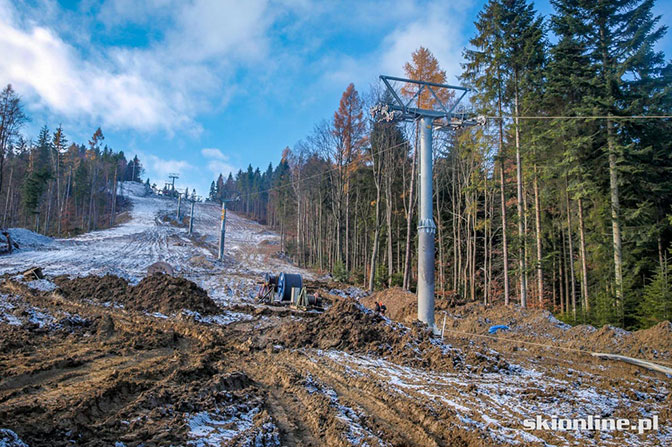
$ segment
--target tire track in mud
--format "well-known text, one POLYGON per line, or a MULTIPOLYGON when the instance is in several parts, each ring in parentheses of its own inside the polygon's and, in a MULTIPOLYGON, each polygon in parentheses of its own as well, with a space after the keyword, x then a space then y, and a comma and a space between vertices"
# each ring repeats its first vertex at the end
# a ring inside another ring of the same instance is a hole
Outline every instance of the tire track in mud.
MULTIPOLYGON (((270 413, 281 419, 286 419, 286 414, 298 414, 291 423, 283 424, 292 427, 306 427, 309 431, 308 439, 320 439, 317 444, 308 443, 304 445, 358 445, 363 442, 373 446, 416 446, 489 446, 485 434, 459 427, 453 422, 455 415, 450 411, 417 402, 414 398, 388 392, 374 377, 355 374, 347 368, 330 361, 315 362, 305 353, 295 351, 273 355, 273 358, 258 358, 249 365, 268 365, 262 369, 245 367, 245 372, 257 382, 262 384, 269 390, 273 400, 269 405, 275 410, 270 413), (346 414, 354 414, 356 424, 361 425, 360 438, 348 439, 348 428, 337 423, 343 419, 339 406, 345 409, 346 414), (316 397, 316 391, 310 392, 311 383, 317 383, 320 391, 327 390, 327 397, 316 397)), ((296 429, 292 428, 293 434, 287 441, 296 442, 296 429)))
MULTIPOLYGON (((162 319, 123 309, 107 308, 69 299, 57 293, 34 294, 25 287, 3 283, 1 292, 19 294, 32 305, 49 312, 66 312, 83 316, 90 324, 80 331, 69 332, 54 329, 31 332, 21 328, 0 326, 0 371, 0 427, 10 427, 31 445, 108 445, 122 441, 134 446, 143 441, 147 445, 186 445, 189 438, 188 414, 204 410, 216 411, 218 406, 255 401, 258 392, 251 381, 243 379, 244 396, 237 396, 237 379, 230 379, 230 367, 222 362, 227 350, 222 328, 207 326, 189 321, 162 319)), ((272 432, 265 437, 273 440, 272 432)))

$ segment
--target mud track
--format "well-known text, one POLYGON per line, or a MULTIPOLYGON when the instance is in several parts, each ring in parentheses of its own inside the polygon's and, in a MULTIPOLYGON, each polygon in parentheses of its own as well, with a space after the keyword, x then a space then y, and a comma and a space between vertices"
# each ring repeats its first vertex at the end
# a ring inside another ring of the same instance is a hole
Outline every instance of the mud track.
MULTIPOLYGON (((145 446, 173 445, 424 446, 562 445, 570 438, 584 445, 664 445, 672 432, 666 422, 661 432, 640 435, 612 433, 609 437, 591 438, 579 433, 529 432, 522 430, 521 419, 536 413, 561 408, 571 413, 593 412, 635 418, 655 410, 663 421, 670 421, 672 404, 667 380, 625 365, 580 364, 587 359, 557 357, 547 361, 522 349, 500 354, 481 344, 456 339, 445 345, 416 326, 403 326, 374 314, 354 301, 332 297, 334 304, 325 314, 299 313, 285 309, 248 306, 217 310, 209 317, 188 310, 164 315, 137 306, 119 306, 134 296, 131 286, 118 279, 105 280, 116 287, 107 294, 82 287, 84 279, 59 279, 60 288, 43 293, 5 276, 0 288, 4 309, 11 308, 14 324, 0 323, 0 428, 12 430, 26 445, 145 446), (72 293, 74 285, 90 294, 72 293), (223 319, 226 314, 238 314, 238 319, 223 319)), ((192 283, 179 286, 192 291, 192 306, 199 305, 192 283)), ((175 286, 169 276, 151 280, 175 286)))

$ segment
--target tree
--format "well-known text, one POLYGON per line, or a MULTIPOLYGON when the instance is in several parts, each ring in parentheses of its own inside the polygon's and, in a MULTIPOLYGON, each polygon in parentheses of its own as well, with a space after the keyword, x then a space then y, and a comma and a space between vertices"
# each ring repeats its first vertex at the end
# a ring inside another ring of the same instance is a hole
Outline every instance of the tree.
MULTIPOLYGON (((442 84, 446 84, 446 72, 440 68, 438 60, 435 57, 427 48, 421 46, 411 54, 411 61, 404 64, 404 70, 405 74, 409 79, 442 84)), ((436 99, 429 90, 423 89, 417 96, 417 104, 419 108, 432 109, 436 103, 436 99)), ((416 84, 408 83, 403 86, 401 90, 401 94, 409 98, 413 98, 421 87, 416 84)), ((435 93, 442 102, 447 102, 452 96, 452 92, 445 89, 435 89, 435 93)))
POLYGON ((366 142, 366 123, 363 117, 362 102, 354 84, 350 83, 342 95, 338 110, 334 113, 333 126, 333 132, 336 144, 335 153, 335 159, 339 177, 339 195, 345 200, 344 213, 345 225, 344 246, 345 270, 350 271, 350 219, 351 215, 350 206, 350 199, 351 193, 350 188, 351 174, 358 167, 353 163, 361 158, 361 151, 366 142))
POLYGON ((209 200, 211 201, 215 201, 216 199, 217 193, 216 188, 215 181, 212 181, 209 192, 208 197, 209 200))
MULTIPOLYGON (((446 83, 446 73, 440 67, 438 61, 428 49, 421 47, 411 55, 411 61, 404 65, 405 76, 410 79, 429 82, 440 83, 446 83)), ((409 195, 407 211, 407 223, 403 288, 410 288, 411 250, 412 225, 415 199, 414 193, 416 178, 416 167, 418 148, 418 126, 416 123, 416 134, 411 176, 409 183, 409 195)), ((429 109, 433 107, 436 101, 430 91, 424 90, 417 97, 417 103, 418 107, 429 109)), ((419 87, 415 84, 407 84, 402 89, 402 94, 407 97, 412 97, 416 94, 419 87)), ((436 93, 443 102, 448 101, 450 93, 444 89, 439 89, 436 93)))
POLYGON ((23 111, 19 96, 15 92, 9 83, 0 93, 0 193, 2 192, 3 184, 3 177, 5 156, 10 146, 18 136, 18 132, 22 126, 27 121, 27 117, 23 111))
POLYGON ((612 240, 614 284, 614 294, 617 305, 623 305, 623 255, 621 174, 625 171, 631 142, 627 130, 628 124, 621 125, 611 116, 626 115, 636 110, 641 110, 651 83, 665 68, 663 53, 654 50, 655 43, 666 33, 666 26, 659 26, 660 16, 654 17, 652 13, 654 2, 650 0, 615 0, 607 2, 594 2, 586 0, 552 0, 558 16, 567 18, 567 34, 583 45, 593 74, 590 81, 595 87, 594 95, 588 98, 594 114, 611 117, 601 122, 599 130, 602 136, 602 150, 607 154, 609 179, 608 183, 612 240))
POLYGON ((473 99, 480 113, 498 116, 496 126, 498 149, 500 196, 502 248, 502 261, 504 304, 508 305, 510 300, 509 289, 509 269, 508 234, 505 171, 506 156, 503 111, 506 70, 503 47, 502 49, 504 31, 499 24, 502 4, 496 1, 490 1, 479 14, 475 26, 478 34, 470 40, 471 49, 466 49, 464 55, 466 62, 463 66, 464 73, 461 78, 477 91, 473 99))

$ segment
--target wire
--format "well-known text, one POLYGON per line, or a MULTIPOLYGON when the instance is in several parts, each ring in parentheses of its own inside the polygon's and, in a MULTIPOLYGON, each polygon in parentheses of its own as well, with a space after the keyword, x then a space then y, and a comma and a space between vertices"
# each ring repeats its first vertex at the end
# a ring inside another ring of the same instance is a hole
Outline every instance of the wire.
POLYGON ((671 119, 672 115, 642 115, 620 116, 605 116, 601 115, 593 116, 523 116, 505 115, 503 116, 486 116, 487 119, 512 119, 541 120, 564 119, 575 119, 577 120, 584 119, 588 120, 595 119, 629 120, 630 119, 636 120, 643 119, 641 120, 650 119, 671 119))
MULTIPOLYGON (((530 120, 543 120, 566 119, 576 120, 607 119, 621 120, 636 119, 672 119, 672 115, 653 115, 649 116, 643 115, 633 115, 631 116, 518 116, 517 119, 530 120)), ((334 167, 313 175, 306 177, 300 179, 304 181, 310 180, 327 175, 329 172, 343 169, 360 161, 354 160, 339 167, 334 167)), ((291 183, 272 187, 267 189, 238 195, 240 198, 249 197, 282 189, 291 186, 291 183)), ((409 143, 410 142, 404 142, 381 150, 371 155, 378 155, 409 143)), ((502 116, 486 116, 486 119, 498 120, 511 119, 517 118, 512 115, 504 115, 502 116)))

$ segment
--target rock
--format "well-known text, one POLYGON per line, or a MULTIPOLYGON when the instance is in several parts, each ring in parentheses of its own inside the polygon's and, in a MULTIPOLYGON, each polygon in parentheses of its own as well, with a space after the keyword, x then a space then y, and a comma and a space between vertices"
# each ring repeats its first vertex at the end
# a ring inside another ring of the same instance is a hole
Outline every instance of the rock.
POLYGON ((156 273, 164 273, 170 275, 174 275, 174 270, 171 265, 167 263, 162 261, 158 261, 150 265, 147 269, 147 274, 152 275, 156 273))

